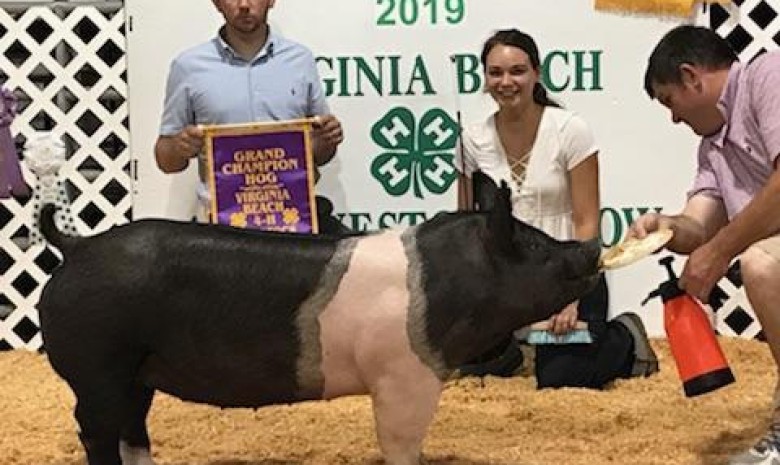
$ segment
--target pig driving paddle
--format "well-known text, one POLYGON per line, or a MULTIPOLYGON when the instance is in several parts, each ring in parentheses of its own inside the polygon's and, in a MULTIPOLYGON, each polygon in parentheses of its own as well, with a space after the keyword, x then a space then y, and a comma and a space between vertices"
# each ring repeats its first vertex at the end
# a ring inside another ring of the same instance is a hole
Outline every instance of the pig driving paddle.
POLYGON ((603 252, 600 258, 600 270, 611 270, 624 267, 632 264, 652 254, 663 247, 672 239, 673 231, 667 228, 658 230, 648 234, 643 238, 630 237, 603 252))
POLYGON ((567 344, 590 344, 593 340, 587 322, 581 321, 577 322, 574 329, 566 333, 560 334, 553 333, 549 321, 541 321, 524 327, 515 331, 514 336, 518 341, 525 342, 530 345, 543 345, 554 344, 558 345, 567 344))

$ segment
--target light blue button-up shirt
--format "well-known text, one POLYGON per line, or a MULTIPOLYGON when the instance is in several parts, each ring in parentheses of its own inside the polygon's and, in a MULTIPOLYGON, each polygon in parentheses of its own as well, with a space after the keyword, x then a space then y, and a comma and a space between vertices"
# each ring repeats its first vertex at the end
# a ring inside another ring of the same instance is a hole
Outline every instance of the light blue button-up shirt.
MULTIPOLYGON (((269 31, 269 36, 265 45, 251 61, 242 58, 221 38, 221 32, 211 40, 184 51, 172 61, 168 75, 160 135, 169 136, 177 134, 188 125, 235 124, 270 121, 288 120, 328 114, 329 110, 313 55, 307 47, 269 31)), ((208 192, 202 182, 197 193, 202 203, 208 203, 208 192)), ((201 179, 205 179, 205 154, 200 154, 199 165, 201 179)))
POLYGON ((184 52, 172 61, 169 72, 160 135, 174 135, 190 124, 231 124, 294 119, 330 113, 312 53, 308 48, 270 32, 267 43, 250 62, 238 56, 220 36, 184 52))

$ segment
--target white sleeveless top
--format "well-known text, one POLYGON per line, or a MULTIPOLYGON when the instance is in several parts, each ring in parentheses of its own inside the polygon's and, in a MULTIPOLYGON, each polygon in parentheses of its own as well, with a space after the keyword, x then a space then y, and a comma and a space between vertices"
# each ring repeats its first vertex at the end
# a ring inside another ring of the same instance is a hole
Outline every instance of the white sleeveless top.
POLYGON ((491 115, 485 121, 465 127, 463 133, 464 162, 461 162, 461 154, 457 153, 455 163, 458 170, 464 169, 469 177, 475 170, 481 170, 499 184, 504 179, 512 190, 513 215, 560 240, 574 239, 570 179, 568 173, 577 165, 598 151, 592 132, 586 122, 579 116, 568 110, 547 106, 543 112, 535 141, 531 150, 524 183, 520 187, 513 181, 506 153, 499 139, 495 124, 495 115, 491 115))

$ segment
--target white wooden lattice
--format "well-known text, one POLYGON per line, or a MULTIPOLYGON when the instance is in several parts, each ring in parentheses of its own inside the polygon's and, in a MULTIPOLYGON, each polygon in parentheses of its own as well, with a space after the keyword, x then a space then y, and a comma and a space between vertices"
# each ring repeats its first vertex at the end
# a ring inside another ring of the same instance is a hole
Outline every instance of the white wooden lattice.
MULTIPOLYGON (((720 35, 728 40, 738 53, 741 62, 748 63, 758 54, 780 47, 780 0, 734 0, 733 4, 727 7, 712 5, 709 12, 709 26, 720 35)), ((749 303, 740 279, 731 279, 725 278, 718 283, 725 299, 715 312, 715 325, 720 334, 749 338, 761 337, 761 327, 749 303)))
MULTIPOLYGON (((78 231, 83 235, 90 235, 130 219, 132 203, 127 121, 124 13, 121 2, 107 2, 98 6, 87 6, 58 2, 43 6, 23 6, 0 3, 0 84, 13 90, 20 102, 20 112, 11 127, 19 146, 35 130, 50 130, 68 143, 70 157, 60 173, 70 184, 72 205, 78 231)), ((36 302, 51 270, 58 262, 57 256, 48 248, 28 245, 29 227, 32 217, 32 202, 20 198, 0 201, 0 348, 21 348, 36 350, 41 347, 36 302)), ((25 179, 32 186, 36 180, 23 165, 25 179)))
POLYGON ((764 51, 780 48, 780 0, 734 0, 733 4, 727 7, 712 5, 710 13, 710 27, 720 35, 728 40, 739 54, 740 61, 747 63, 753 58, 764 51))

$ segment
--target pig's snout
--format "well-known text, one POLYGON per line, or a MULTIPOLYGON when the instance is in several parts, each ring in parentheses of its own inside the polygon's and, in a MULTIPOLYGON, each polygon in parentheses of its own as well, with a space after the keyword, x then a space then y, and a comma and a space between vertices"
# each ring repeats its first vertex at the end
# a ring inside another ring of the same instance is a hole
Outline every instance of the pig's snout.
POLYGON ((576 281, 581 281, 583 285, 589 289, 595 286, 599 278, 599 263, 601 252, 600 242, 597 238, 588 241, 577 243, 570 249, 567 252, 564 262, 564 274, 569 280, 576 281))

